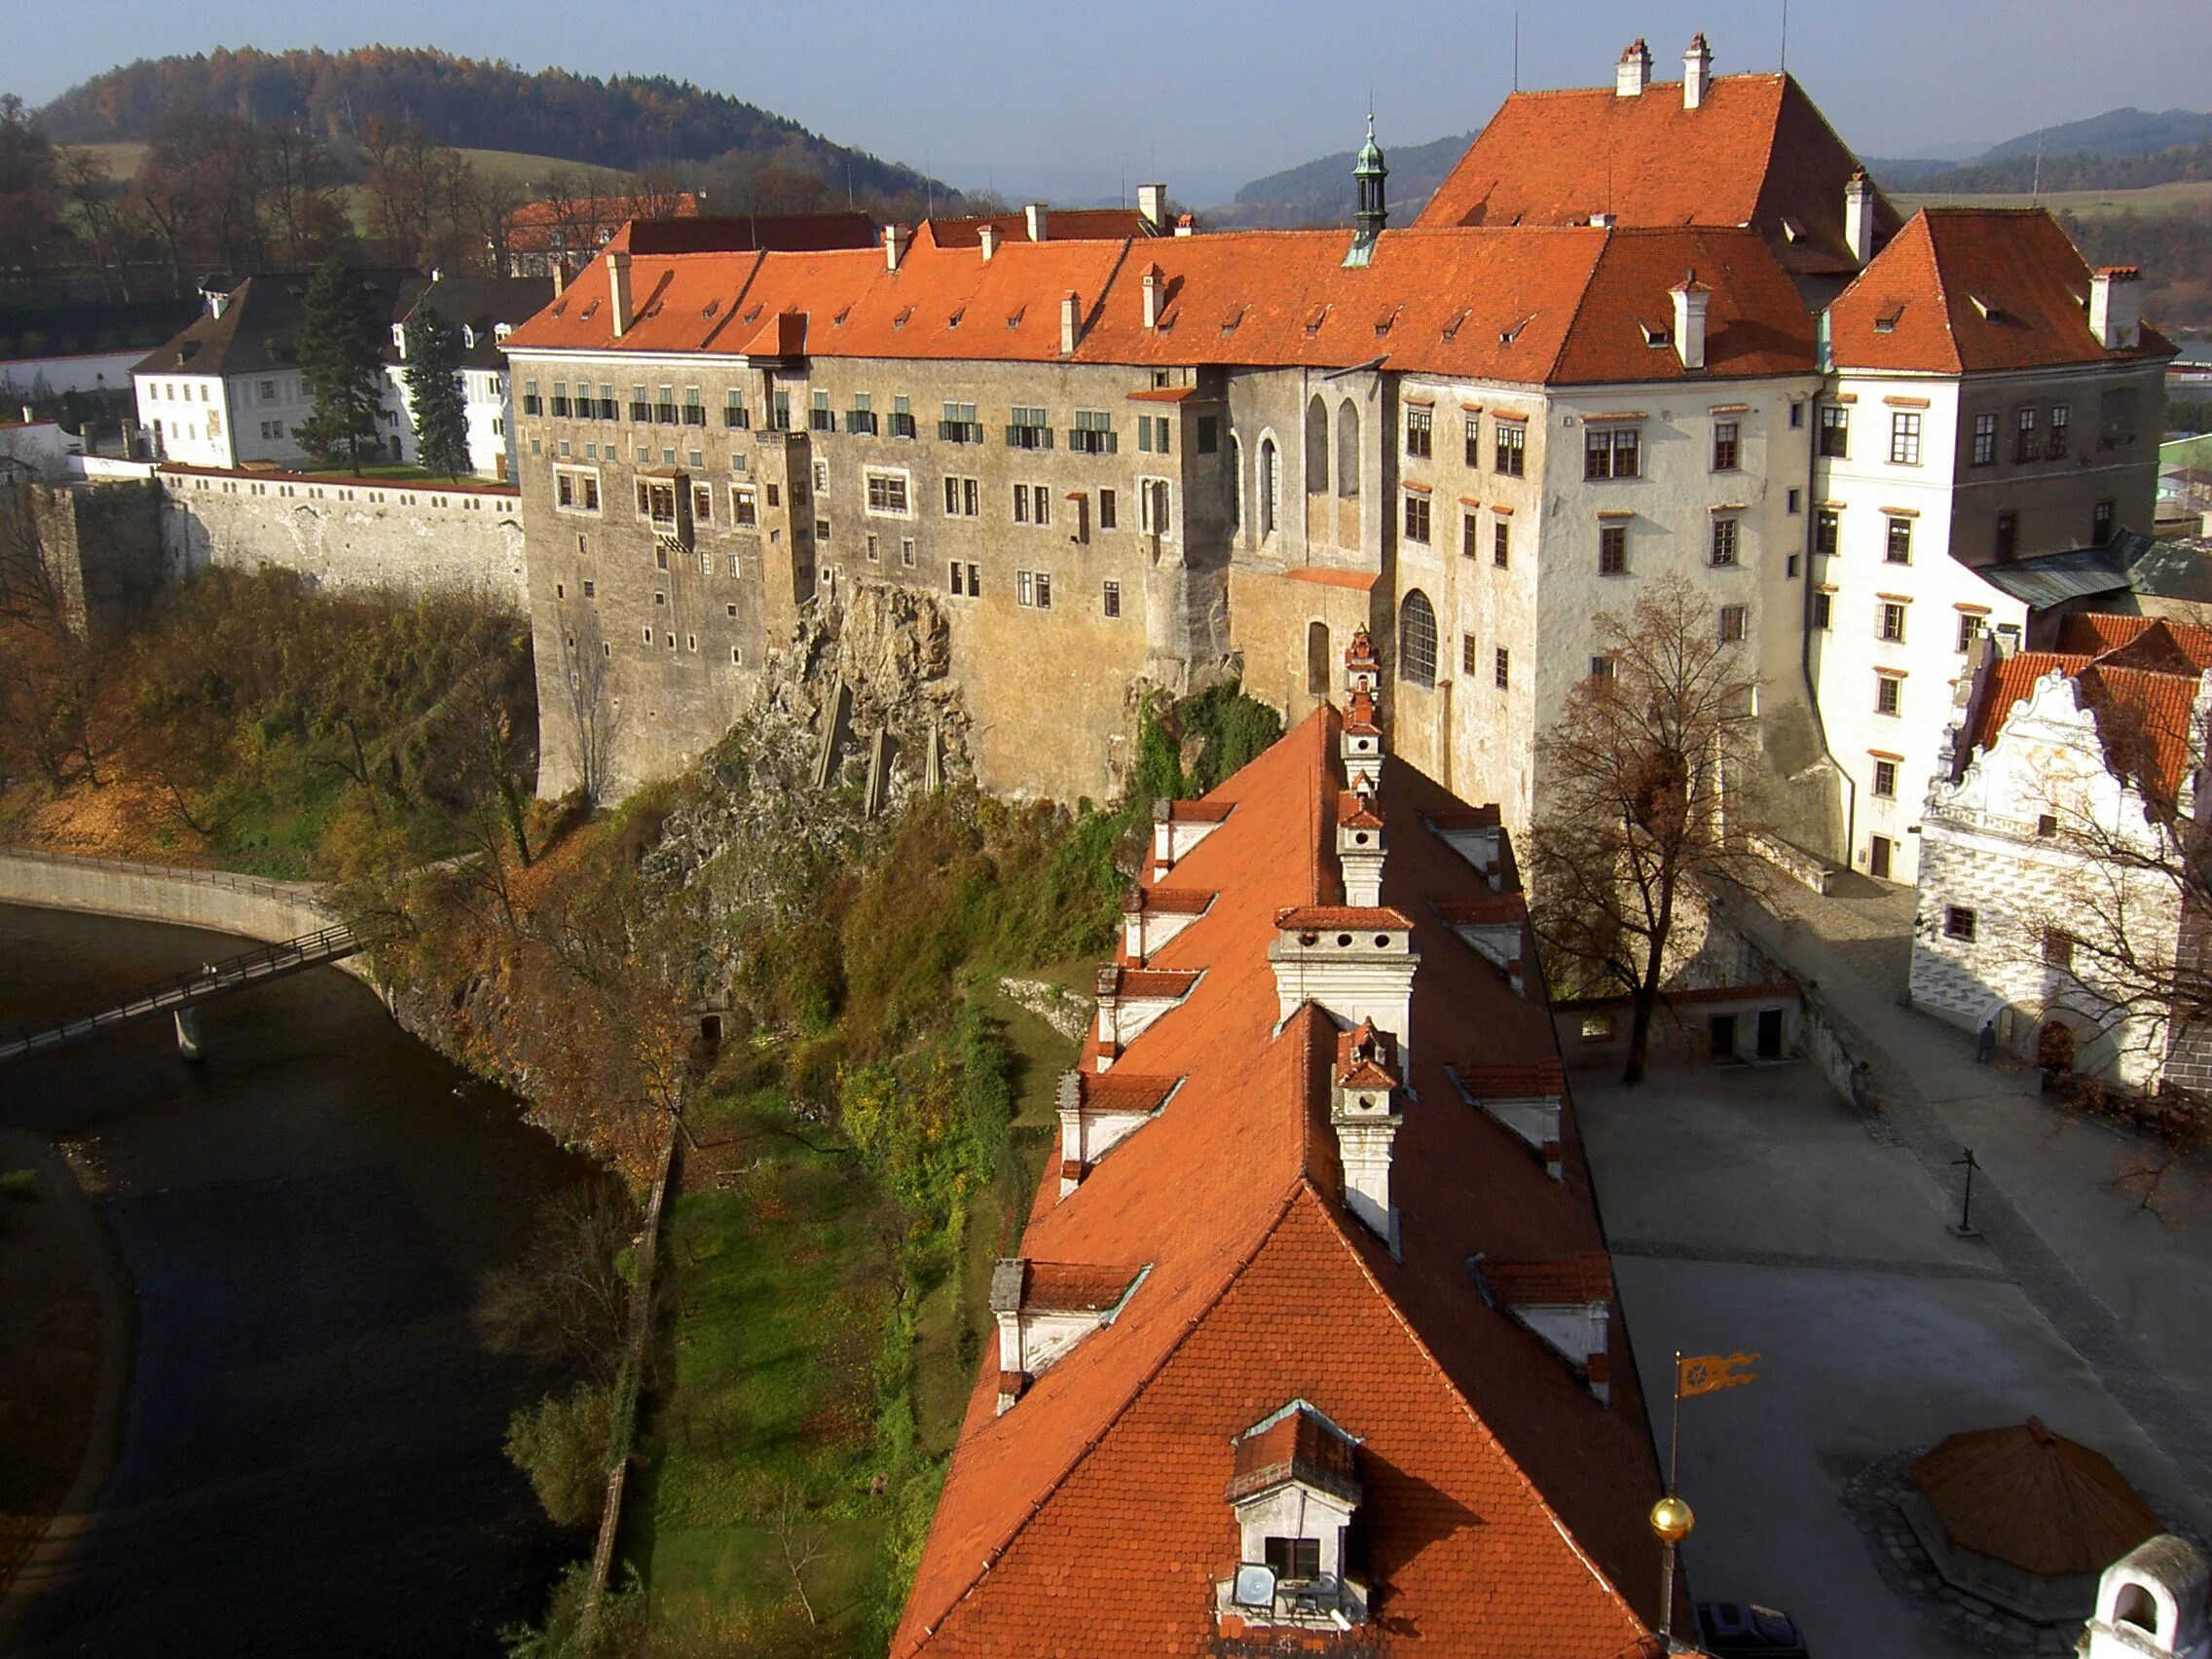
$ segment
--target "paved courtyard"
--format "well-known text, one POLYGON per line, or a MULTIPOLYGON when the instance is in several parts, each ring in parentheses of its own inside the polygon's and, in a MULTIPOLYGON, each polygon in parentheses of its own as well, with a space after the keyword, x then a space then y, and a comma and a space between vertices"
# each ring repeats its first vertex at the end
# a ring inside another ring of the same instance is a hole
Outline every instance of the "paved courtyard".
MULTIPOLYGON (((2196 1227, 2169 1225, 2107 1184, 2107 1170, 2130 1152, 2122 1136, 2056 1117, 2023 1079, 1964 1063, 1980 1093, 1947 1093, 1948 1032, 1933 1026, 1936 1048, 1905 1064, 1943 1104, 1892 1101, 1872 1119, 1842 1102, 1813 1066, 1661 1069, 1640 1089, 1623 1089, 1609 1072, 1578 1073, 1572 1081, 1641 1374, 1663 1425, 1673 1352, 1759 1351, 1756 1383, 1684 1403, 1680 1487, 1700 1518, 1684 1563, 1699 1600, 1756 1600, 1793 1610, 1820 1659, 1869 1653, 1934 1659, 1987 1652, 1890 1587, 1845 1498, 1846 1487, 1878 1459, 1960 1430, 2020 1421, 2030 1415, 2108 1454, 2139 1487, 2204 1530, 2207 1488, 2175 1465, 2194 1447, 2194 1421, 2165 1421, 2164 1406, 2201 1415, 2212 1339, 2200 1287, 2212 1256, 2212 1212, 2196 1227), (1977 1219, 2010 1217, 1984 1241, 1960 1241, 1945 1229, 1958 1212, 1948 1165, 1919 1142, 1948 1131, 1954 1112, 1987 1168, 1976 1187, 1977 1219), (1917 1110, 1936 1117, 1915 1135, 1897 1120, 1917 1110)), ((1910 1033, 1928 1023, 1889 1005, 1910 1033)))

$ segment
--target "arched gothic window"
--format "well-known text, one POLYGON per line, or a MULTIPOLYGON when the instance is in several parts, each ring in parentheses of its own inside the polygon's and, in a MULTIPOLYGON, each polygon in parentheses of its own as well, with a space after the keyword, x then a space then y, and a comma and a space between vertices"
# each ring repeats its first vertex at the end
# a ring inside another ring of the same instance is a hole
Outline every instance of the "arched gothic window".
POLYGON ((1309 495, 1324 495, 1328 488, 1329 454, 1328 418, 1322 397, 1317 392, 1309 399, 1305 418, 1305 489, 1309 495))
POLYGON ((1438 637, 1436 616, 1431 603, 1419 589, 1408 590, 1402 603, 1398 630, 1398 670, 1401 680, 1416 686, 1431 687, 1436 683, 1438 637))
POLYGON ((1332 660, 1330 631, 1326 623, 1316 620, 1309 622, 1307 648, 1307 674, 1309 694, 1327 696, 1331 687, 1332 660))
POLYGON ((1347 396, 1340 405, 1336 436, 1338 493, 1341 498, 1353 498, 1361 494, 1361 419, 1357 405, 1347 396))
POLYGON ((1261 442, 1257 493, 1261 535, 1266 536, 1274 535, 1278 529, 1279 506, 1279 460, 1273 439, 1268 437, 1261 442))

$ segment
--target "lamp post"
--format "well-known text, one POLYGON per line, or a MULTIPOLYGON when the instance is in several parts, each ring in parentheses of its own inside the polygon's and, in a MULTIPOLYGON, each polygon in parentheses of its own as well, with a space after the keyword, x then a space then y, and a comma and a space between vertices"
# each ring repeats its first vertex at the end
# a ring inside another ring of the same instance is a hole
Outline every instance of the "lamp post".
POLYGON ((1649 1524, 1663 1546, 1663 1566, 1660 1636, 1668 1653, 1677 1651, 1672 1633, 1673 1601, 1677 1547, 1690 1533, 1694 1526, 1694 1513, 1686 1502, 1671 1491, 1654 1504, 1649 1514, 1649 1524))
POLYGON ((1972 1220, 1971 1210, 1973 1174, 1979 1166, 1972 1148, 1965 1148, 1963 1157, 1952 1161, 1953 1166, 1963 1166, 1965 1170, 1962 1198, 1962 1210, 1960 1220, 1948 1229, 1960 1239, 1972 1239, 1980 1236, 1972 1220))

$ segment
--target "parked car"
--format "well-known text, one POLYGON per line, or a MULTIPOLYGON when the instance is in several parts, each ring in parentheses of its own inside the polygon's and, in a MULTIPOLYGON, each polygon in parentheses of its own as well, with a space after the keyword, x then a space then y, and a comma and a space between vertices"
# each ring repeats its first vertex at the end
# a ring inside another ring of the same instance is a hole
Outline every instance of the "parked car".
POLYGON ((1755 1604, 1721 1602, 1698 1604, 1696 1613, 1702 1645, 1717 1659, 1809 1659, 1803 1637, 1793 1618, 1786 1612, 1755 1604))

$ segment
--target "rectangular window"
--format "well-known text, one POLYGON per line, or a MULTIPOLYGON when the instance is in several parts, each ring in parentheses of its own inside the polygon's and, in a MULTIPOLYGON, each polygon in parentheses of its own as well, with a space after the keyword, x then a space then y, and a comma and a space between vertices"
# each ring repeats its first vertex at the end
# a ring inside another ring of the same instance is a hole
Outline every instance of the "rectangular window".
POLYGON ((2049 814, 2039 815, 2037 823, 2037 834, 2039 838, 2054 838, 2058 831, 2058 821, 2055 815, 2049 814))
POLYGON ((1494 422, 1494 468, 1501 476, 1525 477, 1527 423, 1499 419, 1494 422))
POLYGON ((550 414, 556 418, 568 418, 571 412, 568 384, 564 381, 554 381, 552 385, 552 392, 550 402, 550 414))
POLYGON ((1798 516, 1802 514, 1803 493, 1801 489, 1793 487, 1788 490, 1786 499, 1786 511, 1790 516, 1798 516))
POLYGON ((1877 759, 1874 763, 1872 773, 1872 793, 1878 798, 1895 798, 1897 792, 1897 762, 1886 759, 1877 759))
POLYGON ((1835 555, 1840 548, 1840 513, 1834 508, 1821 508, 1816 513, 1814 549, 1817 554, 1835 555))
POLYGON ((1103 615, 1108 618, 1117 618, 1121 616, 1121 587, 1119 581, 1107 580, 1102 583, 1101 603, 1103 615))
POLYGON ((1842 405, 1823 404, 1820 413, 1818 450, 1821 457, 1831 459, 1849 459, 1849 409, 1842 405))
POLYGON ((948 566, 948 583, 950 593, 958 597, 964 593, 963 575, 964 568, 960 561, 949 561, 948 566))
POLYGON ((979 568, 976 563, 971 562, 967 566, 969 597, 980 597, 979 568))
POLYGON ((792 430, 792 413, 789 389, 779 387, 773 391, 771 400, 770 424, 772 429, 780 431, 792 430))
POLYGON ((658 387, 653 415, 655 424, 674 424, 677 420, 677 406, 674 386, 665 385, 658 387))
POLYGON ((911 515, 907 475, 901 473, 869 471, 865 474, 867 510, 872 513, 903 517, 911 515))
POLYGON ((1164 454, 1170 453, 1169 418, 1139 415, 1137 419, 1139 452, 1164 454))
POLYGON ((1944 933, 1946 938, 1966 941, 1974 941, 1977 932, 1977 914, 1972 908, 1951 905, 1945 908, 1944 933))
POLYGON ((1478 557, 1480 540, 1478 515, 1471 509, 1462 514, 1462 556, 1470 559, 1478 557))
POLYGON ((1034 521, 1039 526, 1049 525, 1051 521, 1051 500, 1048 488, 1040 484, 1031 487, 1034 521))
POLYGON ((1052 604, 1051 589, 1051 578, 1050 572, 1041 571, 1036 573, 1035 588, 1035 602, 1038 608, 1051 608, 1052 604))
POLYGON ((1715 567, 1732 567, 1738 564, 1738 543, 1739 522, 1732 518, 1719 518, 1712 523, 1711 564, 1715 567))
POLYGON ((915 418, 911 412, 909 397, 903 394, 894 396, 894 407, 890 419, 890 433, 894 438, 914 439, 917 435, 915 418))
POLYGON ((1433 431, 1433 418, 1431 409, 1408 407, 1405 418, 1405 452, 1409 458, 1427 459, 1432 455, 1433 431))
POLYGON ((977 479, 947 476, 943 481, 945 512, 947 516, 964 517, 977 517, 979 509, 979 483, 977 479))
POLYGON ((1493 522, 1493 563, 1495 568, 1504 569, 1509 567, 1510 553, 1511 526, 1509 521, 1501 518, 1493 522))
POLYGON ((1791 429, 1802 429, 1804 423, 1804 404, 1800 401, 1793 401, 1789 404, 1788 424, 1791 429))
POLYGON ((1025 608, 1032 607, 1034 602, 1034 584, 1032 572, 1025 570, 1016 571, 1016 605, 1025 608))
POLYGON ((1921 450, 1922 417, 1918 412, 1894 411, 1890 461, 1894 464, 1920 465, 1921 450))
POLYGON ((1597 655, 1590 658, 1589 677, 1594 680, 1610 681, 1615 677, 1615 659, 1608 655, 1597 655))
POLYGON ((1825 592, 1816 592, 1812 597, 1812 627, 1817 630, 1827 631, 1832 627, 1832 595, 1825 592))
POLYGON ((1431 503, 1428 497, 1409 494, 1404 498, 1404 530, 1408 540, 1422 544, 1429 543, 1431 536, 1431 503))
POLYGON ((1745 640, 1748 626, 1748 608, 1740 605, 1720 607, 1718 612, 1718 642, 1723 645, 1740 643, 1745 640))
POLYGON ((700 387, 694 386, 684 387, 682 421, 685 425, 704 427, 707 424, 706 411, 700 387))
POLYGON ((750 529, 757 526, 757 505, 756 492, 750 487, 731 487, 732 527, 750 529))
POLYGON ((1471 633, 1461 633, 1460 669, 1462 674, 1471 677, 1479 672, 1480 655, 1476 636, 1471 633))
POLYGON ((1738 469, 1740 462, 1740 425, 1736 421, 1716 422, 1714 431, 1713 469, 1716 471, 1730 471, 1738 469))
POLYGON ((1319 1575, 1319 1540, 1315 1538, 1269 1536, 1265 1541, 1265 1561, 1279 1581, 1300 1582, 1312 1580, 1319 1575))
POLYGON ((824 388, 811 391, 809 414, 809 429, 828 432, 835 430, 835 418, 830 406, 830 393, 824 388))
POLYGON ((1510 660, 1509 651, 1503 647, 1498 647, 1494 653, 1493 677, 1495 685, 1501 689, 1510 689, 1510 660))
POLYGON ((1959 616, 1956 649, 1962 653, 1969 652, 1987 627, 1986 619, 1981 615, 1971 612, 1961 612, 1959 616))
POLYGON ((1481 419, 1479 415, 1470 413, 1464 417, 1464 464, 1472 469, 1481 466, 1481 419))
POLYGON ((1900 713, 1902 677, 1898 675, 1877 671, 1875 712, 1880 715, 1895 717, 1900 713))
POLYGON ((2041 450, 2038 410, 2033 405, 2020 408, 2016 415, 2014 462, 2027 462, 2039 459, 2041 450))
POLYGON ((523 412, 527 415, 539 415, 542 408, 537 383, 534 380, 525 380, 522 402, 523 412))
POLYGON ((1051 448, 1052 435, 1049 424, 1049 410, 1040 406, 1014 406, 1010 414, 1010 423, 1006 431, 1006 441, 1010 447, 1033 450, 1051 448))
POLYGON ((826 518, 816 518, 814 526, 815 540, 825 542, 831 539, 831 522, 826 518))
POLYGON ((1116 492, 1112 489, 1101 489, 1098 493, 1098 526, 1101 531, 1115 530, 1118 524, 1116 492))
POLYGON ((601 511, 600 478, 596 470, 556 468, 557 505, 569 510, 586 513, 597 513, 601 511))
POLYGON ((1906 606, 1902 603, 1883 602, 1878 607, 1877 636, 1882 642, 1902 643, 1905 638, 1906 606))
POLYGON ((1973 421, 1971 464, 1977 467, 1991 465, 1996 461, 1998 417, 1993 411, 1975 415, 1973 421))
POLYGON ((866 393, 854 393, 852 403, 844 418, 845 430, 849 434, 875 435, 879 429, 879 420, 872 408, 871 395, 866 393))
POLYGON ((643 385, 634 385, 631 389, 630 406, 630 421, 635 424, 645 424, 650 421, 650 401, 647 387, 643 385))
POLYGON ((2047 927, 2043 931, 2042 945, 2042 959, 2046 965, 2064 970, 2072 970, 2076 940, 2061 929, 2047 927))
POLYGON ((1196 436, 1197 454, 1209 455, 1219 452, 1219 418, 1212 416, 1199 416, 1196 423, 1196 436))
POLYGON ((1626 527, 1618 525, 1604 525, 1600 528, 1599 571, 1602 575, 1625 574, 1627 571, 1626 552, 1626 527))
POLYGON ((1029 493, 1027 485, 1015 484, 1013 488, 1013 515, 1014 523, 1027 523, 1029 519, 1029 493))
POLYGON ((2047 458, 2053 460, 2063 459, 2069 454, 2070 403, 2057 403, 2050 407, 2046 454, 2047 458))
POLYGON ((2103 498, 2095 502, 2092 515, 2092 545, 2103 546, 2112 540, 2116 526, 2116 501, 2111 498, 2103 498))
POLYGON ((1104 411, 1078 409, 1073 416, 1074 424, 1068 434, 1068 447, 1072 452, 1096 455, 1117 453, 1117 441, 1109 414, 1104 411))
POLYGON ((728 428, 744 429, 749 425, 749 416, 742 391, 734 388, 727 391, 724 412, 724 425, 728 428))
POLYGON ((1906 565, 1911 563, 1912 519, 1891 515, 1886 522, 1885 562, 1896 565, 1906 565))
POLYGON ((1995 526, 1994 546, 1995 556, 2001 561, 2012 559, 2016 550, 2018 524, 2018 515, 2016 511, 2008 510, 1998 513, 1995 526))
POLYGON ((713 519, 713 487, 708 484, 693 484, 692 490, 693 516, 696 524, 711 524, 713 519))
POLYGON ((940 424, 939 434, 940 440, 958 443, 978 443, 983 440, 976 403, 945 401, 942 405, 942 417, 940 424))
POLYGON ((1634 426, 1596 426, 1585 429, 1586 479, 1626 479, 1640 476, 1640 430, 1634 426))

